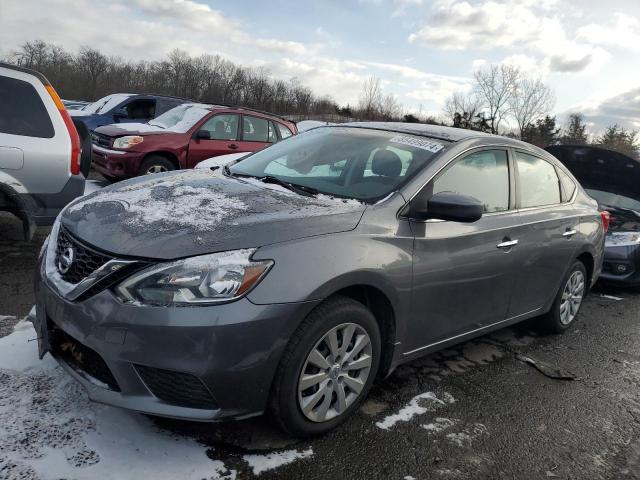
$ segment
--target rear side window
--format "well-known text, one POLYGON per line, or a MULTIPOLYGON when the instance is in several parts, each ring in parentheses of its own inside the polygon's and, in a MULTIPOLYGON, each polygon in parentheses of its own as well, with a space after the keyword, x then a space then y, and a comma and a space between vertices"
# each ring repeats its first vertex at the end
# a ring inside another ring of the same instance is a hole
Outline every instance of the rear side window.
POLYGON ((246 141, 269 142, 270 130, 269 126, 270 122, 268 120, 260 118, 248 116, 243 116, 243 140, 246 141))
POLYGON ((561 202, 559 182, 555 167, 548 162, 537 157, 520 152, 515 153, 519 180, 520 202, 522 208, 534 207, 557 204, 561 202))
POLYGON ((572 179, 564 172, 560 169, 558 169, 558 173, 560 180, 562 199, 563 202, 569 202, 573 196, 576 189, 576 186, 572 179))
POLYGON ((283 139, 285 139, 291 136, 292 136, 292 132, 284 125, 278 123, 277 125, 280 133, 280 137, 283 139))
POLYGON ((52 138, 54 134, 54 129, 47 111, 39 95, 33 86, 29 83, 21 80, 0 76, 0 133, 41 138, 52 138))
POLYGON ((507 151, 503 150, 487 150, 473 153, 456 162, 439 177, 435 181, 433 185, 433 194, 448 191, 474 197, 482 202, 485 213, 505 211, 509 209, 509 172, 507 151))

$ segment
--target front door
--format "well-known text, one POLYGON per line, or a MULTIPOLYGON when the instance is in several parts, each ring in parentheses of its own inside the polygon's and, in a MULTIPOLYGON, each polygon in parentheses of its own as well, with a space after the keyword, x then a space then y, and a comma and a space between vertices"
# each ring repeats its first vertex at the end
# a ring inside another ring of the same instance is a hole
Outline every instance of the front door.
POLYGON ((476 151, 454 162, 419 193, 429 195, 445 191, 451 191, 477 198, 483 203, 485 213, 481 219, 473 223, 431 220, 424 222, 412 222, 412 229, 415 236, 412 308, 406 352, 420 349, 447 339, 503 321, 506 317, 513 288, 512 232, 511 227, 517 214, 513 211, 514 202, 510 193, 510 168, 507 149, 488 149, 476 151))
POLYGON ((190 141, 188 153, 187 167, 192 168, 200 162, 210 158, 222 155, 244 151, 240 148, 239 135, 238 137, 240 116, 236 114, 221 113, 210 117, 194 134, 190 141), (199 138, 197 134, 202 131, 208 132, 208 138, 199 138))

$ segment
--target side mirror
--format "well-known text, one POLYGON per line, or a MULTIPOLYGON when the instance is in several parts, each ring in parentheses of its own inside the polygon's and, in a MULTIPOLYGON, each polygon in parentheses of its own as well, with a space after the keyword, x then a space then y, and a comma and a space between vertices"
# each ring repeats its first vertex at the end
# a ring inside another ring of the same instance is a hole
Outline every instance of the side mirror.
POLYGON ((211 139, 211 135, 209 131, 207 130, 200 130, 196 132, 194 136, 195 139, 204 139, 208 140, 211 139))
POLYGON ((441 192, 434 195, 426 201, 426 204, 418 198, 414 199, 417 202, 412 202, 410 209, 410 216, 413 218, 426 219, 436 219, 466 223, 471 223, 480 219, 483 214, 483 204, 477 199, 473 197, 452 192, 441 192))
POLYGON ((119 119, 126 118, 128 117, 128 113, 126 109, 124 108, 117 108, 113 113, 114 120, 115 119, 119 119))

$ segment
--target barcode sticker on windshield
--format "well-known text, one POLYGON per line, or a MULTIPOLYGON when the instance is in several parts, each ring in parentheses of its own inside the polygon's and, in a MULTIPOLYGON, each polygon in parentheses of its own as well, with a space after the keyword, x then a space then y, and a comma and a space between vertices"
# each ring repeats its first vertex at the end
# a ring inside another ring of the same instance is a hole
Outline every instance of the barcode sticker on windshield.
POLYGON ((434 141, 423 139, 407 136, 396 136, 392 138, 391 137, 390 142, 402 144, 419 148, 435 153, 441 150, 445 146, 442 144, 434 141))

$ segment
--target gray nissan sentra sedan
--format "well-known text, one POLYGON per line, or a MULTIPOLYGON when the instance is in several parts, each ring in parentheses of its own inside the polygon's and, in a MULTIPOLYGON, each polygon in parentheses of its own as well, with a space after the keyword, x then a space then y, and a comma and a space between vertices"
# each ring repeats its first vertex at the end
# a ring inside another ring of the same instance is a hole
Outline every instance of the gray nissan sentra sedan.
POLYGON ((447 346, 532 317, 552 331, 562 332, 573 324, 583 298, 600 274, 604 242, 603 220, 595 202, 551 154, 519 141, 458 129, 410 124, 360 123, 315 128, 224 167, 154 175, 121 182, 72 203, 59 215, 42 253, 36 287, 40 355, 51 352, 95 401, 155 415, 204 421, 247 417, 267 412, 288 432, 300 436, 324 433, 348 417, 365 397, 375 377, 388 374, 400 364, 447 346))

